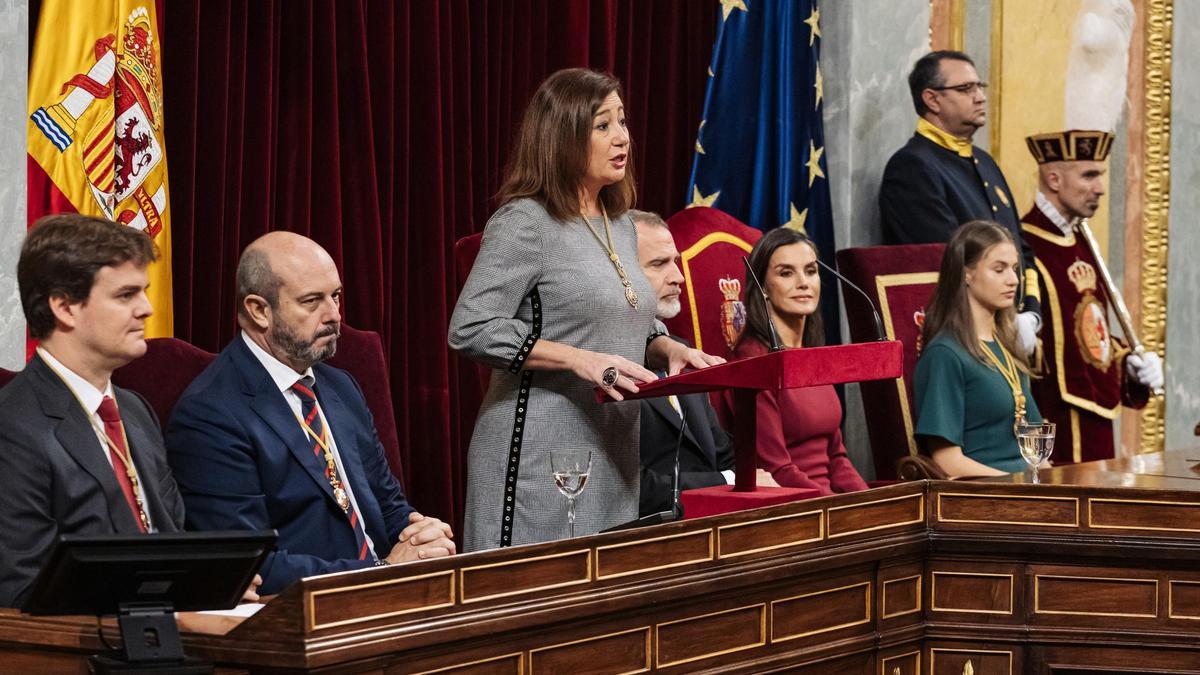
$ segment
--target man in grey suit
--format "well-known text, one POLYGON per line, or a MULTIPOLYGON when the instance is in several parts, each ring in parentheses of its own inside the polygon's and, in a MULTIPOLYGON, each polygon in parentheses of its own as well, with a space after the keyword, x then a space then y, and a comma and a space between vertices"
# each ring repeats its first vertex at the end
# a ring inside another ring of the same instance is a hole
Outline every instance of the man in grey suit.
POLYGON ((184 523, 183 503, 168 467, 158 424, 147 402, 137 394, 111 385, 111 372, 145 353, 144 323, 153 311, 145 293, 148 284, 147 267, 157 256, 153 242, 141 231, 101 219, 82 215, 49 216, 36 223, 22 247, 18 265, 20 296, 30 334, 41 342, 25 369, 0 391, 0 471, 4 478, 0 501, 0 606, 21 607, 50 548, 60 534, 128 534, 179 531, 184 523))
MULTIPOLYGON (((683 490, 734 483, 734 458, 730 437, 719 425, 707 394, 686 395, 643 399, 641 405, 640 447, 641 479, 639 514, 644 516, 672 509, 675 484, 675 455, 677 443, 679 465, 678 488, 683 490)), ((681 309, 680 300, 683 278, 676 262, 679 254, 667 224, 659 215, 651 212, 632 210, 628 212, 637 229, 639 262, 657 297, 657 319, 664 320, 675 317, 681 309)), ((759 469, 756 480, 760 486, 778 486, 768 472, 759 469)))

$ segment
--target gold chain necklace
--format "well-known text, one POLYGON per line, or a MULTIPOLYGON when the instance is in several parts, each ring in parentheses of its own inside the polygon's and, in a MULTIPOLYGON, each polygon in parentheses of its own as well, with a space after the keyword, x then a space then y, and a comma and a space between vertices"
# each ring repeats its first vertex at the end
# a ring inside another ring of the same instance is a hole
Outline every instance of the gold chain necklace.
MULTIPOLYGON (((102 433, 105 443, 120 460, 131 485, 131 490, 133 494, 139 520, 145 532, 150 532, 150 522, 131 455, 128 450, 122 450, 107 434, 103 428, 98 428, 93 418, 89 416, 93 429, 102 433)), ((122 421, 121 432, 126 448, 128 448, 128 438, 122 421)))
MULTIPOLYGON (((137 511, 136 515, 144 532, 150 533, 150 521, 129 447, 128 439, 122 420, 120 424, 122 438, 126 449, 122 450, 110 437, 102 425, 98 425, 92 412, 88 410, 77 392, 55 368, 50 368, 72 394, 83 412, 93 430, 102 439, 104 443, 120 460, 123 466, 119 469, 112 461, 114 471, 123 470, 129 480, 137 511)), ((113 401, 115 406, 115 395, 113 401)))
POLYGON ((637 309, 638 305, 638 296, 631 283, 615 250, 611 233, 611 225, 603 204, 601 204, 601 213, 604 221, 607 243, 601 237, 585 215, 581 212, 581 217, 585 225, 608 254, 610 260, 613 264, 619 276, 624 287, 625 298, 632 308, 637 309))
POLYGON ((984 340, 980 339, 980 344, 985 354, 994 365, 1011 388, 1015 406, 1014 413, 1014 421, 1013 428, 1015 437, 1018 432, 1018 426, 1025 421, 1026 406, 1024 393, 1021 387, 1020 377, 1013 358, 997 339, 996 343, 1004 358, 1003 363, 988 346, 984 340))
POLYGON ((336 462, 330 447, 327 426, 322 417, 322 435, 316 434, 309 424, 302 419, 300 415, 293 414, 302 427, 306 436, 314 440, 323 451, 326 464, 326 473, 332 489, 335 500, 339 506, 344 512, 348 512, 351 505, 348 493, 344 488, 338 474, 336 462))

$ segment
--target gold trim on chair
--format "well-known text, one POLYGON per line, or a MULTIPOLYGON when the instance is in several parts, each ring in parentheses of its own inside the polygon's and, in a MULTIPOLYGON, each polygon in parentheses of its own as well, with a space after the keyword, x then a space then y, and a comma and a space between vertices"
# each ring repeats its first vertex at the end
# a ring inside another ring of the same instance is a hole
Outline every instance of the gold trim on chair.
MULTIPOLYGON (((912 285, 932 283, 937 284, 938 272, 921 272, 900 274, 882 275, 876 277, 876 287, 879 299, 880 308, 887 337, 891 340, 896 340, 886 289, 893 286, 912 285)), ((905 376, 901 375, 895 379, 898 392, 903 422, 906 432, 910 455, 915 456, 919 454, 914 435, 914 424, 909 405, 905 376)))
POLYGON ((727 243, 737 246, 747 253, 753 249, 752 245, 734 234, 723 232, 713 232, 704 236, 680 254, 683 273, 691 316, 695 347, 699 350, 704 350, 701 332, 693 282, 689 262, 710 246, 717 243, 727 243))

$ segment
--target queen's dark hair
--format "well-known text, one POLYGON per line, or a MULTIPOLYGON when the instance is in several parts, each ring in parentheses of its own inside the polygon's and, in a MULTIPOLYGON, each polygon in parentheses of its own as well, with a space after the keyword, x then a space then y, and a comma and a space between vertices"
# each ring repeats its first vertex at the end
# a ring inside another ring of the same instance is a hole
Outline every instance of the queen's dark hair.
MULTIPOLYGON (((755 245, 749 255, 750 267, 759 280, 765 284, 770 261, 775 251, 784 246, 796 244, 804 244, 810 247, 815 255, 820 255, 814 242, 801 232, 784 227, 779 227, 764 234, 755 245)), ((758 292, 751 278, 746 278, 744 286, 743 301, 746 308, 747 324, 739 342, 748 338, 752 338, 767 346, 771 345, 769 322, 766 303, 759 297, 754 297, 758 292)), ((823 322, 819 309, 806 318, 802 340, 802 346, 807 347, 824 345, 824 333, 823 322)))

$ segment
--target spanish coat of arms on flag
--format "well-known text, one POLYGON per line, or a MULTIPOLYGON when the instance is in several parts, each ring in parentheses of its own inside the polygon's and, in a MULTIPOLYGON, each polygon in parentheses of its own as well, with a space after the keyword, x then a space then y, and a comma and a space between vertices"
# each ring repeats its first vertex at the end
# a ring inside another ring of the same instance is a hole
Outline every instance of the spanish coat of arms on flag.
MULTIPOLYGON (((170 336, 172 328, 169 205, 164 135, 159 30, 154 0, 119 0, 79 2, 68 0, 46 0, 42 5, 30 64, 28 154, 60 194, 79 213, 99 216, 145 231, 156 243, 161 257, 151 268, 148 295, 156 313, 147 320, 147 336, 170 336)), ((39 182, 30 163, 30 219, 66 207, 62 199, 48 199, 33 192, 39 182)))

